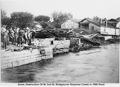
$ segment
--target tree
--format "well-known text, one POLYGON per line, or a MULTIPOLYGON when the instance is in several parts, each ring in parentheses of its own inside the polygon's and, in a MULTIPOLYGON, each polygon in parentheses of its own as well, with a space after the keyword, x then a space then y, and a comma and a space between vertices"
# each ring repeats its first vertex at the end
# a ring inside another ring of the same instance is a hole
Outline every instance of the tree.
POLYGON ((42 22, 48 22, 50 19, 50 17, 42 15, 38 15, 40 16, 36 16, 34 19, 35 21, 42 22))
POLYGON ((93 20, 98 23, 100 24, 102 20, 100 20, 102 19, 96 16, 92 18, 94 19, 93 20))
POLYGON ((32 25, 34 18, 33 20, 33 15, 31 13, 23 12, 14 12, 11 14, 11 18, 12 26, 13 26, 17 27, 22 28, 30 27, 32 25))
POLYGON ((38 15, 40 16, 37 16, 33 19, 36 21, 40 23, 43 28, 45 28, 49 25, 45 24, 50 20, 50 17, 42 15, 38 15))
POLYGON ((6 16, 6 12, 2 10, 1 11, 1 25, 4 26, 2 25, 10 26, 11 22, 10 18, 6 16))
POLYGON ((11 19, 8 17, 3 18, 5 19, 1 19, 1 23, 2 25, 11 26, 11 19))
POLYGON ((8 17, 6 16, 6 12, 2 10, 1 11, 1 19, 8 17))
POLYGON ((56 28, 60 28, 61 24, 68 20, 72 18, 72 14, 71 13, 67 13, 57 12, 53 12, 52 14, 53 20, 56 24, 56 26, 55 24, 56 28))

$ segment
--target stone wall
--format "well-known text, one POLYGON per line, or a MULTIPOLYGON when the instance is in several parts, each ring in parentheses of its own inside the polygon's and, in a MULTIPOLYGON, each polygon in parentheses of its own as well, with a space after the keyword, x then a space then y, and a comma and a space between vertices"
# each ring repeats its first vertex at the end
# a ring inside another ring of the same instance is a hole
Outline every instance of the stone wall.
POLYGON ((54 38, 50 38, 40 39, 35 38, 37 39, 33 39, 35 40, 31 42, 36 46, 44 46, 45 47, 53 45, 52 43, 54 40, 54 38))
POLYGON ((69 52, 70 40, 54 40, 54 38, 47 38, 45 39, 35 39, 32 43, 37 46, 44 46, 42 47, 47 46, 45 47, 51 46, 53 49, 53 54, 61 53, 68 52, 69 52))
POLYGON ((30 63, 42 60, 42 59, 46 59, 53 58, 53 51, 52 47, 47 47, 45 48, 46 47, 39 49, 33 49, 32 51, 28 50, 26 50, 15 52, 7 51, 9 52, 5 51, 1 51, 2 56, 1 54, 1 59, 2 63, 1 61, 1 67, 2 69, 14 67, 30 63), (41 52, 42 51, 44 52, 41 52))
POLYGON ((70 40, 56 40, 54 41, 53 50, 53 54, 55 55, 56 54, 65 53, 69 52, 70 40))
POLYGON ((70 44, 70 40, 56 40, 55 39, 53 48, 69 48, 70 44))
POLYGON ((32 43, 35 45, 41 47, 38 49, 27 50, 17 51, 12 51, 14 52, 8 51, 3 51, 2 49, 1 54, 2 54, 1 57, 1 62, 2 60, 1 64, 2 62, 1 67, 2 69, 14 67, 30 63, 42 60, 43 59, 48 59, 53 58, 53 56, 54 54, 63 53, 69 52, 70 40, 54 40, 54 38, 48 38, 46 39, 35 39, 32 43))

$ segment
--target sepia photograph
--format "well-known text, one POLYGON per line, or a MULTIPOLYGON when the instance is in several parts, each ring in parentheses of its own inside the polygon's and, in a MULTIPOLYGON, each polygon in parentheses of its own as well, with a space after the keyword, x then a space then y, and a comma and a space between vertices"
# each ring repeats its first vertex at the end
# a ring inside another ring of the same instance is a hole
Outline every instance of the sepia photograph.
POLYGON ((1 78, 1 83, 37 83, 54 83, 58 84, 61 83, 63 84, 68 83, 72 84, 77 83, 83 83, 90 84, 88 83, 97 84, 101 83, 106 84, 119 84, 119 61, 120 55, 119 57, 120 51, 119 53, 120 45, 120 0, 0 0, 0 12, 1 16, 0 18, 1 22, 0 33, 1 44, 0 48, 1 78))

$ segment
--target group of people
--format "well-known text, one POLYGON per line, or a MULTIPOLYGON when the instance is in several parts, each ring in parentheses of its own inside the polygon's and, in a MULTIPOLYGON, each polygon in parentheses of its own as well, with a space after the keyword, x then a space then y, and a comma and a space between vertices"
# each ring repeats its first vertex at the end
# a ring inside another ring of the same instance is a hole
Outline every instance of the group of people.
POLYGON ((7 29, 4 27, 2 27, 1 30, 1 42, 4 44, 2 45, 5 50, 7 48, 7 44, 8 45, 12 44, 21 47, 19 46, 23 46, 21 45, 24 44, 31 45, 31 41, 35 36, 35 32, 29 28, 20 29, 18 28, 11 28, 7 29))

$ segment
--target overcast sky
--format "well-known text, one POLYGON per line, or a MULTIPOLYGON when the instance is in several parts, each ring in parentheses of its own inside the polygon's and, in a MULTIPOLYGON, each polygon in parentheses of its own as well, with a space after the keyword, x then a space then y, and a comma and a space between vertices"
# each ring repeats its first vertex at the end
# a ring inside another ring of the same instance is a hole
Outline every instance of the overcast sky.
POLYGON ((7 12, 7 16, 11 16, 9 15, 13 12, 22 12, 20 11, 26 12, 26 11, 31 13, 35 16, 40 15, 46 15, 51 16, 51 13, 54 11, 60 11, 68 13, 71 13, 72 14, 74 18, 81 19, 86 18, 84 17, 88 17, 93 18, 95 16, 102 17, 100 18, 105 18, 105 17, 109 19, 110 18, 115 18, 120 17, 120 0, 0 0, 1 1, 0 4, 2 5, 0 5, 3 10, 7 12))

